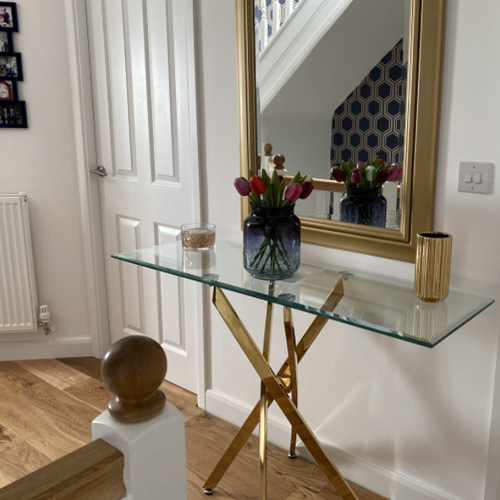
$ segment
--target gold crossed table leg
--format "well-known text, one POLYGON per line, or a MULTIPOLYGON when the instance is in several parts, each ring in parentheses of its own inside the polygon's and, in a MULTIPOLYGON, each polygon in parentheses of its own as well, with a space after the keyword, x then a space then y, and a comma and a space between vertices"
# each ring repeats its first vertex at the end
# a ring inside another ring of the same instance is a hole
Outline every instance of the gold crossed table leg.
MULTIPOLYGON (((261 392, 261 398, 204 485, 206 493, 210 495, 251 434, 257 423, 261 420, 261 432, 259 444, 260 456, 260 500, 266 500, 266 475, 262 470, 266 465, 265 455, 262 451, 267 427, 267 413, 262 410, 275 400, 292 426, 291 455, 295 452, 295 436, 298 435, 336 490, 344 500, 357 500, 356 496, 335 466, 329 459, 315 436, 297 409, 296 376, 295 366, 300 361, 323 327, 327 320, 317 316, 298 344, 295 345, 294 332, 290 311, 285 312, 285 329, 289 354, 287 360, 276 375, 271 368, 264 353, 260 351, 224 294, 219 288, 214 288, 213 302, 232 333, 261 379, 264 388, 261 392), (287 393, 287 385, 291 389, 291 400, 287 393), (293 352, 289 349, 293 341, 293 352)), ((344 293, 341 279, 325 303, 326 307, 330 306, 332 311, 344 293)), ((270 329, 270 315, 273 307, 268 305, 266 319, 265 344, 267 343, 270 329)))

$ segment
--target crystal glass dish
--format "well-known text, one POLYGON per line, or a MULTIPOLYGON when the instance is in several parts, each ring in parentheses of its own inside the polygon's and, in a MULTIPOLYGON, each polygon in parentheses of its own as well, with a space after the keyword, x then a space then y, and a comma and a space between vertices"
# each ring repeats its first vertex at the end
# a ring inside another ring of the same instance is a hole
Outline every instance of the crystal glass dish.
POLYGON ((204 251, 214 248, 216 236, 216 226, 212 224, 200 223, 194 223, 190 224, 181 225, 181 239, 183 248, 187 250, 204 251))

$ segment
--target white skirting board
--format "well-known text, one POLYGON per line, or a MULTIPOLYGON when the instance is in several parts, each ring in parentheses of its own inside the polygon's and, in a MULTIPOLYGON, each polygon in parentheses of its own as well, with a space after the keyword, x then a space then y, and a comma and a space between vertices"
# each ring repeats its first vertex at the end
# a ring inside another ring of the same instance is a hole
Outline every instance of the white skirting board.
POLYGON ((64 340, 59 340, 44 336, 41 340, 33 340, 13 341, 3 342, 0 351, 0 361, 8 361, 37 359, 43 359, 92 356, 91 338, 89 337, 64 340))
MULTIPOLYGON (((462 500, 453 495, 435 488, 415 479, 372 462, 343 450, 333 443, 321 439, 321 443, 325 451, 341 472, 345 478, 391 500, 462 500)), ((245 420, 252 408, 233 398, 209 389, 206 394, 206 411, 235 425, 240 426, 245 420)), ((289 426, 285 418, 279 419, 269 415, 268 425, 270 441, 286 450, 289 445, 290 435, 289 426)), ((309 453, 299 440, 297 452, 311 461, 309 453)))

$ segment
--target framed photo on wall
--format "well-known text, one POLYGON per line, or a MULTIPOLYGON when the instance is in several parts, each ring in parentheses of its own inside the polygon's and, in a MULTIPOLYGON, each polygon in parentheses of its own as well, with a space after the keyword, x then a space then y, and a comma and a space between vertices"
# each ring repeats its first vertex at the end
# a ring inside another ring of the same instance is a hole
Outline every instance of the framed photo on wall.
POLYGON ((12 35, 13 34, 7 31, 0 31, 0 54, 3 53, 11 53, 13 50, 12 35))
POLYGON ((0 1, 0 30, 5 31, 18 32, 19 30, 18 26, 17 7, 15 2, 6 2, 0 1))
POLYGON ((0 81, 5 79, 21 81, 23 80, 22 62, 21 53, 12 53, 8 54, 0 54, 0 81))
POLYGON ((0 101, 0 128, 27 128, 27 124, 26 105, 25 101, 0 101))
POLYGON ((11 80, 0 80, 0 103, 3 101, 18 101, 17 83, 11 80))

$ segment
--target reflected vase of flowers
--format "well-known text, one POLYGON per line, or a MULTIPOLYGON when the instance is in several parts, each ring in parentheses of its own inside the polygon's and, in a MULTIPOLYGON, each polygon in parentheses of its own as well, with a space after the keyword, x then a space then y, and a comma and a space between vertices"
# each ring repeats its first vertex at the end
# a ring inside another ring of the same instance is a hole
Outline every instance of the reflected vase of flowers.
POLYGON ((340 201, 340 221, 345 222, 384 228, 386 223, 386 199, 381 193, 381 188, 359 188, 348 186, 345 193, 340 201))
POLYGON ((382 194, 382 185, 388 181, 400 181, 402 176, 402 167, 396 164, 389 164, 375 156, 375 159, 368 162, 362 162, 355 164, 350 160, 333 167, 331 171, 331 178, 345 184, 346 192, 340 201, 340 221, 356 224, 385 228, 386 224, 387 201, 382 194))

